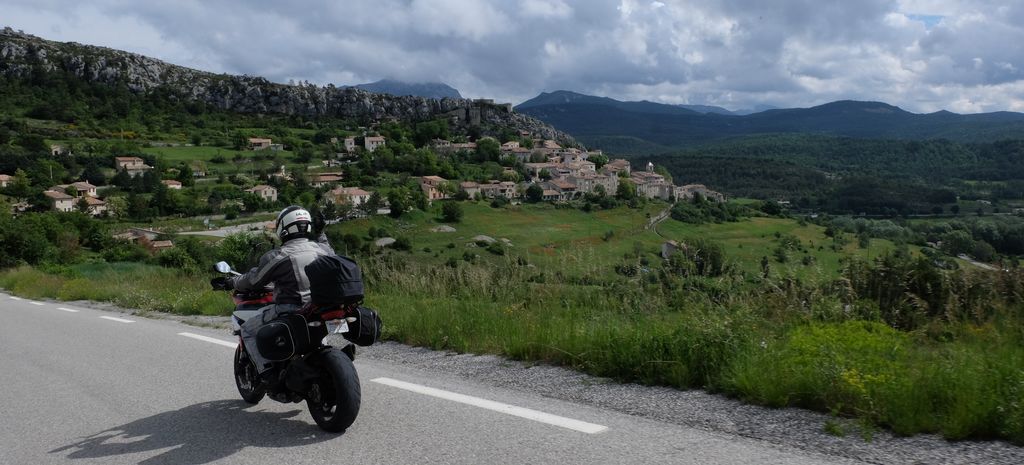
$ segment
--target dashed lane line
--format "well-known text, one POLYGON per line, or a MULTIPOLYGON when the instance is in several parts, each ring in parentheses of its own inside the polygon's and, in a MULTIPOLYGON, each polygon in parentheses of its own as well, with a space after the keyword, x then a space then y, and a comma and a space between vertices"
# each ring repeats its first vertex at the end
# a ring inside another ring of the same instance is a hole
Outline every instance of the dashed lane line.
POLYGON ((19 301, 23 300, 22 298, 14 296, 10 296, 9 295, 10 299, 19 301))
POLYGON ((33 305, 40 306, 46 305, 43 303, 32 301, 27 302, 33 305))
POLYGON ((134 321, 115 317, 105 316, 99 316, 99 318, 106 319, 112 321, 123 323, 134 323, 134 321))
POLYGON ((57 309, 63 311, 67 312, 76 313, 80 311, 76 309, 74 309, 63 307, 57 307, 57 309))
POLYGON ((482 408, 489 410, 535 421, 581 432, 591 434, 596 434, 609 430, 606 426, 594 424, 520 407, 471 396, 451 392, 388 378, 377 378, 370 381, 426 395, 482 408))
POLYGON ((202 341, 220 345, 226 347, 235 349, 239 343, 226 341, 219 339, 200 335, 186 332, 181 332, 183 333, 178 333, 178 335, 202 341))

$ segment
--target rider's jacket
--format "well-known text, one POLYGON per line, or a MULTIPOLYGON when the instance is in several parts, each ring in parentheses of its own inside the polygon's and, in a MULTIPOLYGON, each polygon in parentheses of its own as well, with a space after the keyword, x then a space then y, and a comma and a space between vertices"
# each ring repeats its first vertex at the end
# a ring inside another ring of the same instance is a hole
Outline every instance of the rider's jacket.
POLYGON ((265 254, 260 258, 258 265, 243 275, 236 277, 233 282, 234 289, 245 292, 262 288, 269 283, 274 283, 274 300, 276 304, 292 304, 301 305, 310 301, 309 280, 304 271, 304 267, 322 255, 331 255, 335 253, 329 244, 325 235, 321 234, 318 241, 301 238, 289 240, 280 247, 265 254))

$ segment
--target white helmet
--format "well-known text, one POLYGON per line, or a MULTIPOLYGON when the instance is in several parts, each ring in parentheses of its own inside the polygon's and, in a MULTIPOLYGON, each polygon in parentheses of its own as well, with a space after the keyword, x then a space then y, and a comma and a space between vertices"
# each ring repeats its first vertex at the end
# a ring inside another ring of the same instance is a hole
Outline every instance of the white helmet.
POLYGON ((310 213, 302 207, 293 205, 288 207, 281 211, 276 220, 276 233, 283 242, 300 237, 307 237, 311 231, 312 217, 310 213))

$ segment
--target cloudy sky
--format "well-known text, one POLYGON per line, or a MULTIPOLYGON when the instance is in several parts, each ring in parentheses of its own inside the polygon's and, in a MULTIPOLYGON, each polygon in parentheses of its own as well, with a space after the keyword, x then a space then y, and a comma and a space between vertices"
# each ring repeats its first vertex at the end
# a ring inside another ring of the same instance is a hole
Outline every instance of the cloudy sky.
POLYGON ((918 113, 945 109, 962 113, 1024 109, 1024 0, 344 0, 322 1, 284 0, 0 0, 0 23, 52 40, 81 42, 132 51, 190 67, 217 72, 260 75, 277 82, 305 80, 319 84, 349 85, 389 78, 410 81, 442 81, 468 96, 518 103, 543 91, 566 90, 627 100, 717 105, 736 110, 755 106, 806 107, 842 99, 884 101, 918 113))

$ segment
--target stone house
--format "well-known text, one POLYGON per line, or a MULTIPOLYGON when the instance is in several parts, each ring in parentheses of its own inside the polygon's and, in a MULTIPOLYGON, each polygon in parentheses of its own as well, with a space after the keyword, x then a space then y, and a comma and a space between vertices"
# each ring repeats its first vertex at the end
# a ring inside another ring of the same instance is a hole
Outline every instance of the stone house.
POLYGON ((619 180, 617 176, 613 176, 596 174, 587 174, 578 176, 568 176, 564 179, 576 185, 579 191, 585 193, 591 193, 597 190, 598 186, 602 187, 607 195, 614 196, 617 191, 619 180))
POLYGON ((324 173, 314 174, 310 176, 310 185, 317 188, 332 185, 341 182, 343 178, 343 174, 339 171, 334 173, 324 173))
POLYGON ((98 216, 102 214, 107 211, 107 206, 105 201, 99 199, 94 197, 87 196, 83 198, 87 205, 87 213, 93 216, 98 216))
POLYGON ((265 201, 273 202, 277 202, 278 195, 277 191, 274 187, 267 185, 257 185, 245 191, 247 192, 255 194, 265 201))
POLYGON ((524 168, 529 178, 536 181, 540 178, 540 173, 545 170, 554 177, 559 166, 557 163, 546 162, 544 163, 524 163, 524 168))
POLYGON ((630 178, 636 187, 637 194, 649 198, 658 198, 667 200, 672 193, 671 185, 666 182, 664 176, 650 171, 639 171, 631 173, 630 178))
POLYGON ((459 184, 459 188, 467 193, 470 198, 475 198, 477 194, 481 193, 480 185, 476 182, 468 181, 466 182, 462 182, 459 184))
POLYGON ((437 200, 448 199, 449 195, 441 190, 441 186, 448 181, 438 176, 423 176, 420 180, 420 186, 429 201, 437 200))
POLYGON ((629 161, 622 159, 615 159, 610 161, 602 167, 602 173, 610 175, 618 175, 619 172, 624 172, 627 177, 631 174, 631 167, 629 161))
POLYGON ((356 139, 353 137, 348 137, 344 139, 343 144, 344 150, 349 153, 352 153, 356 151, 356 139))
POLYGON ((176 180, 162 180, 161 183, 165 185, 169 189, 177 190, 181 190, 182 188, 182 183, 176 180))
POLYGON ((74 210, 75 204, 75 197, 63 192, 51 190, 47 190, 43 194, 50 199, 53 210, 61 212, 70 212, 74 210))
POLYGON ((547 183, 549 188, 558 192, 560 201, 567 201, 576 198, 580 192, 578 186, 571 182, 563 178, 556 178, 547 183))
POLYGON ((248 138, 249 150, 262 150, 269 149, 272 144, 272 139, 268 138, 252 138, 248 138))
POLYGON ((518 191, 514 182, 506 181, 502 182, 492 181, 491 182, 479 185, 479 191, 483 197, 491 199, 501 197, 508 199, 515 199, 518 195, 518 191))
POLYGON ((705 199, 717 202, 725 202, 725 196, 719 192, 708 189, 705 185, 699 184, 690 184, 688 185, 676 187, 674 193, 676 200, 688 200, 693 198, 696 194, 700 194, 705 199))
POLYGON ((385 146, 386 144, 385 138, 382 136, 368 136, 364 138, 364 148, 369 152, 374 152, 377 148, 385 146))
POLYGON ((9 184, 13 182, 14 178, 15 177, 5 174, 0 174, 0 188, 6 188, 9 184))
POLYGON ((132 177, 144 174, 146 172, 152 169, 152 167, 144 163, 144 160, 138 157, 115 157, 115 163, 118 170, 125 170, 132 177))
POLYGON ((75 190, 74 198, 80 198, 84 196, 97 198, 97 187, 85 181, 81 181, 70 184, 59 184, 49 189, 53 191, 67 192, 69 188, 75 190))
POLYGON ((368 201, 372 193, 364 190, 358 187, 339 187, 330 191, 329 194, 328 199, 332 199, 336 204, 346 204, 357 207, 368 201))

